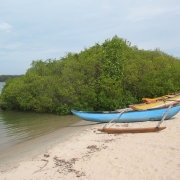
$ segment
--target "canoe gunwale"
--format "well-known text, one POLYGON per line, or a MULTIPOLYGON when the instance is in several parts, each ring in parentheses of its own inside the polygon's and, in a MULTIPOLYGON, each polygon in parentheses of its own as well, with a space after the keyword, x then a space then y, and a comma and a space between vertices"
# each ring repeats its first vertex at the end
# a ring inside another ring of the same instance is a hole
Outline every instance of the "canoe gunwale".
MULTIPOLYGON (((112 122, 118 123, 125 123, 136 122, 155 121, 160 121, 168 108, 169 107, 165 107, 163 108, 159 108, 144 110, 135 110, 127 111, 122 113, 118 111, 110 111, 105 113, 101 112, 91 111, 83 111, 71 110, 72 113, 81 119, 88 121, 94 122, 107 123, 113 119, 115 120, 112 122)), ((172 107, 168 113, 168 114, 165 119, 165 120, 170 119, 177 114, 180 110, 180 104, 172 107)))

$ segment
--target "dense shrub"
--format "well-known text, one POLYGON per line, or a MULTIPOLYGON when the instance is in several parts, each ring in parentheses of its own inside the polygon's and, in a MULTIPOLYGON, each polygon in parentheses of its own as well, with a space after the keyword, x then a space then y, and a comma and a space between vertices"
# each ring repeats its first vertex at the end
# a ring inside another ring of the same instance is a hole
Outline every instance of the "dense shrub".
POLYGON ((180 90, 180 60, 164 53, 157 49, 149 51, 140 50, 135 46, 131 46, 129 41, 114 36, 113 38, 107 40, 101 44, 96 44, 88 49, 85 49, 79 53, 68 53, 62 58, 58 60, 49 59, 45 61, 39 60, 32 62, 30 70, 29 68, 25 75, 14 79, 9 79, 4 87, 0 98, 0 102, 5 109, 17 109, 26 111, 47 112, 61 114, 68 114, 72 108, 82 110, 112 110, 126 107, 130 104, 141 102, 142 97, 152 97, 161 96, 165 94, 175 92, 180 90))

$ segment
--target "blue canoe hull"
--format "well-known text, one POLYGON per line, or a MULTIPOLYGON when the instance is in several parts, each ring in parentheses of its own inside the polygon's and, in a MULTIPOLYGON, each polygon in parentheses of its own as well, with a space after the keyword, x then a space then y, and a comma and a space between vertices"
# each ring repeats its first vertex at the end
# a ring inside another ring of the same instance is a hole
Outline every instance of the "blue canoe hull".
MULTIPOLYGON (((132 111, 127 111, 123 113, 121 113, 117 111, 107 111, 103 112, 89 111, 83 111, 71 110, 72 113, 78 117, 82 119, 87 121, 98 122, 106 123, 112 120, 113 118, 113 122, 122 123, 135 122, 154 121, 160 121, 164 115, 167 109, 167 107, 165 108, 161 108, 145 110, 137 111, 138 110, 132 111)), ((180 105, 177 105, 173 107, 172 106, 168 113, 165 119, 166 120, 171 118, 177 114, 180 110, 180 105)))

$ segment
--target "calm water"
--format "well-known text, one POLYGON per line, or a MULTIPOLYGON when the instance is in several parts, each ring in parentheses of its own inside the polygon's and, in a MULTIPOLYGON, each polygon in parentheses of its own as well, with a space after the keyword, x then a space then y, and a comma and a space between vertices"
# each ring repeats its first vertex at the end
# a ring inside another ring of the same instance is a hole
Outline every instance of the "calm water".
MULTIPOLYGON (((62 128, 68 126, 69 126, 79 121, 79 118, 70 115, 68 116, 61 116, 49 114, 32 113, 28 112, 7 111, 0 111, 0 152, 4 149, 25 141, 44 135, 62 128)), ((1 90, 2 86, 6 83, 0 83, 0 88, 1 90)))

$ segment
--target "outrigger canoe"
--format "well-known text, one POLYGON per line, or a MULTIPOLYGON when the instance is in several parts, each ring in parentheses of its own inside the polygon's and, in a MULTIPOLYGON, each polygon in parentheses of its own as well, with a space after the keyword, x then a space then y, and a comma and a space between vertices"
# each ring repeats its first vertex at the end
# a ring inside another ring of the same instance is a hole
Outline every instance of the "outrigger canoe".
POLYGON ((148 109, 157 108, 168 107, 170 105, 174 105, 179 104, 180 100, 180 95, 177 95, 177 96, 170 98, 164 100, 151 103, 146 103, 138 104, 130 105, 128 106, 134 110, 144 110, 148 109))
POLYGON ((142 98, 142 101, 145 103, 154 103, 155 102, 164 100, 175 96, 176 95, 165 95, 165 96, 154 98, 142 98))
POLYGON ((180 92, 176 92, 174 93, 165 95, 160 97, 154 98, 142 98, 142 101, 145 103, 151 103, 159 101, 165 100, 169 98, 172 98, 178 95, 180 95, 180 92))
MULTIPOLYGON (((126 111, 122 112, 114 111, 83 111, 71 110, 72 113, 78 117, 84 120, 89 121, 96 122, 107 123, 113 120, 113 122, 120 123, 138 122, 151 121, 160 121, 167 110, 167 107, 163 107, 165 108, 159 108, 144 110, 137 111, 137 110, 126 111)), ((177 114, 180 110, 180 104, 179 104, 172 107, 171 108, 168 113, 165 119, 166 120, 171 118, 177 114)))

